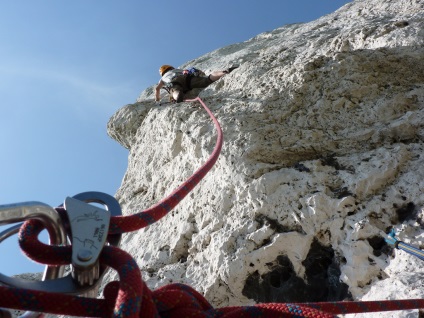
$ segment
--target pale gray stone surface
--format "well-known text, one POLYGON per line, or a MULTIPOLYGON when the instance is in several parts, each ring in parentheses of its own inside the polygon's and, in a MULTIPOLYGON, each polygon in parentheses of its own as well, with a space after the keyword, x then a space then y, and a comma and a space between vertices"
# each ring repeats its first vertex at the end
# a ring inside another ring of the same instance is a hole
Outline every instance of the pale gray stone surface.
MULTIPOLYGON (((240 68, 200 92, 200 96, 216 115, 223 128, 225 141, 218 163, 195 190, 168 215, 159 222, 143 230, 125 235, 121 246, 135 257, 150 289, 174 282, 186 283, 205 295, 214 306, 245 305, 257 302, 353 299, 391 299, 424 298, 422 261, 386 246, 383 239, 389 228, 394 227, 402 240, 421 247, 424 243, 423 225, 424 183, 424 2, 419 0, 357 0, 311 23, 288 25, 204 55, 181 66, 195 66, 208 72, 239 62, 240 68)), ((124 106, 113 115, 108 124, 108 134, 129 150, 128 170, 116 195, 127 215, 152 206, 174 190, 206 160, 214 147, 216 135, 212 122, 199 104, 154 105, 152 86, 143 91, 135 103, 124 106)), ((417 317, 418 312, 413 311, 367 315, 367 317, 417 317)))
MULTIPOLYGON (((311 23, 287 25, 245 41, 216 50, 180 66, 195 66, 208 72, 239 62, 240 68, 200 92, 200 96, 212 110, 222 125, 225 140, 222 153, 216 165, 196 189, 164 219, 144 230, 125 235, 122 246, 137 259, 147 285, 152 289, 173 282, 187 283, 202 293, 216 306, 253 304, 257 301, 292 301, 337 299, 395 299, 423 297, 422 280, 422 262, 400 251, 393 252, 382 239, 389 228, 395 227, 401 239, 419 246, 423 244, 424 157, 423 153, 424 79, 424 2, 416 0, 357 0, 311 23), (317 285, 303 294, 298 290, 304 281, 310 282, 315 280, 317 285)), ((198 104, 183 103, 175 105, 154 106, 152 86, 143 91, 135 103, 121 108, 108 122, 108 134, 130 150, 128 169, 117 195, 125 214, 132 214, 151 206, 170 193, 205 161, 213 148, 216 136, 211 120, 198 104)), ((377 317, 405 317, 405 313, 391 313, 377 317)))

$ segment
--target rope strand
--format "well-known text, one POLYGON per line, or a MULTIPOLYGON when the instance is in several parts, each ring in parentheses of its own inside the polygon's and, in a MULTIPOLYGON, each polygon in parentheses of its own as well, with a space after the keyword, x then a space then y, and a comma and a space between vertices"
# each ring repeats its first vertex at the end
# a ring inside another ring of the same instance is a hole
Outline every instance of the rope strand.
POLYGON ((216 162, 222 149, 223 139, 222 130, 219 123, 213 114, 202 100, 198 96, 197 98, 185 101, 192 102, 199 101, 211 118, 214 123, 217 134, 217 139, 216 144, 212 153, 206 162, 190 177, 167 197, 162 200, 150 208, 135 214, 128 216, 118 216, 112 217, 109 233, 114 234, 135 231, 145 227, 159 220, 174 208, 179 202, 183 200, 188 193, 199 183, 210 170, 216 162))

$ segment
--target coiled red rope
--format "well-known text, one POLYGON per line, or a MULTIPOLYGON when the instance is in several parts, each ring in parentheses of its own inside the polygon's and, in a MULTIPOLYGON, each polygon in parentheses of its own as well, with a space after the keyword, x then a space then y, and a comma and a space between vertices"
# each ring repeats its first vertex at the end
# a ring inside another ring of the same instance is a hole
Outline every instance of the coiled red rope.
MULTIPOLYGON (((173 284, 151 291, 142 280, 140 271, 134 259, 128 253, 111 246, 105 246, 100 255, 100 263, 116 270, 119 275, 119 281, 108 283, 104 290, 104 299, 97 299, 0 286, 0 307, 65 315, 91 317, 126 317, 130 318, 141 317, 151 318, 156 317, 191 317, 195 318, 218 317, 229 318, 242 317, 314 317, 328 318, 338 314, 415 309, 424 307, 424 299, 389 301, 303 303, 273 303, 242 307, 213 308, 204 297, 190 287, 182 284, 173 284)), ((131 216, 112 217, 109 234, 123 233, 137 230, 156 222, 170 211, 196 186, 213 166, 217 160, 222 147, 223 138, 221 127, 212 113, 198 96, 189 102, 199 101, 214 122, 218 134, 215 148, 207 161, 186 181, 167 197, 152 207, 131 216)), ((31 220, 24 223, 19 232, 19 241, 22 249, 32 260, 49 265, 63 265, 71 263, 71 246, 52 246, 44 244, 37 239, 38 235, 44 228, 40 221, 31 220)), ((57 208, 58 213, 64 213, 63 208, 57 208)))

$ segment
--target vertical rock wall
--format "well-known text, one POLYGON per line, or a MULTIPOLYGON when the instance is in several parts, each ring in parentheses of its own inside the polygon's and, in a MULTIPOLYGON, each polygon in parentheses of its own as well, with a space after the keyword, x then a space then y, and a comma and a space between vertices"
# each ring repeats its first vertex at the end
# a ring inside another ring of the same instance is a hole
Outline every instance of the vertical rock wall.
MULTIPOLYGON (((221 156, 213 169, 193 192, 164 219, 144 230, 124 235, 123 246, 136 258, 150 289, 173 282, 187 283, 202 293, 216 306, 236 305, 275 301, 318 301, 352 299, 422 298, 422 261, 387 246, 383 238, 390 229, 396 229, 400 239, 418 246, 423 245, 424 163, 423 146, 424 82, 424 2, 416 0, 357 0, 328 15, 310 23, 288 25, 257 36, 247 41, 222 48, 186 63, 209 72, 235 62, 240 63, 240 68, 198 93, 215 114, 222 125, 225 140, 221 156)), ((212 122, 199 104, 153 105, 153 86, 143 91, 136 103, 124 106, 108 122, 108 134, 130 150, 128 168, 117 195, 125 214, 135 213, 156 203, 179 185, 207 159, 214 146, 216 135, 212 122)), ((405 317, 405 313, 391 313, 387 317, 405 317)))

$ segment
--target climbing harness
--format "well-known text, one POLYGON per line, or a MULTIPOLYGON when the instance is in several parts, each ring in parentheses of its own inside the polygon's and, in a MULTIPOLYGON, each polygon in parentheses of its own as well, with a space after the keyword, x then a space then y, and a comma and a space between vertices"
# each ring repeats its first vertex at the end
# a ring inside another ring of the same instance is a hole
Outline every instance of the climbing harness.
MULTIPOLYGON (((196 318, 217 317, 229 318, 242 317, 317 317, 325 318, 340 314, 401 310, 424 308, 424 299, 403 300, 301 303, 272 303, 235 307, 213 308, 202 295, 187 285, 179 284, 171 284, 152 291, 146 286, 141 277, 141 273, 134 259, 126 252, 118 248, 122 233, 139 230, 159 220, 169 212, 198 184, 214 165, 217 160, 222 147, 223 137, 219 123, 203 101, 198 97, 187 102, 200 102, 213 121, 217 131, 217 140, 213 152, 205 163, 190 177, 168 196, 150 208, 129 216, 122 216, 119 204, 112 196, 98 192, 87 192, 66 198, 64 204, 54 209, 40 202, 31 202, 0 206, 0 224, 13 224, 19 222, 25 222, 13 226, 0 234, 0 243, 7 238, 19 231, 18 238, 21 249, 31 259, 47 265, 42 281, 25 281, 0 274, 0 307, 21 310, 30 310, 23 317, 41 317, 43 313, 90 317, 192 317, 196 318), (110 282, 103 288, 103 299, 91 298, 97 296, 97 289, 103 275, 108 267, 115 269, 119 276, 119 281, 110 282), (49 232, 50 244, 44 244, 38 240, 38 234, 45 229, 49 232), (72 263, 72 272, 65 277, 64 266, 72 263), (91 205, 93 202, 103 206, 91 205)), ((394 238, 394 234, 389 236, 388 242, 398 248, 411 253, 410 247, 394 238)), ((413 254, 421 258, 422 253, 413 248, 413 254)), ((0 317, 6 317, 6 311, 0 308, 0 317)))

